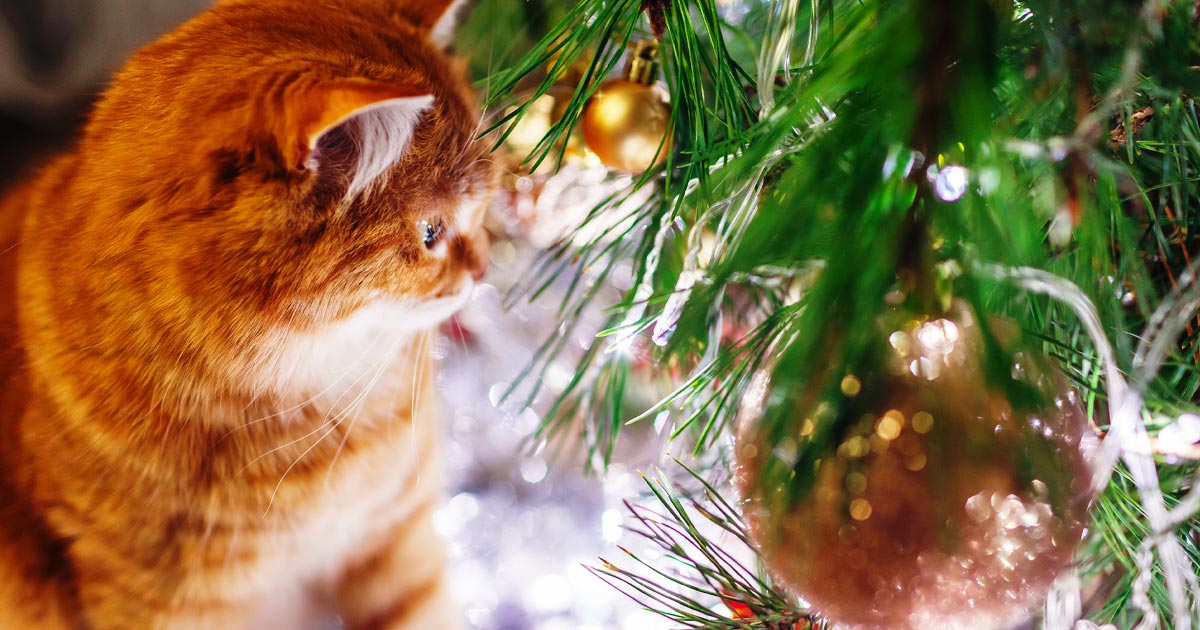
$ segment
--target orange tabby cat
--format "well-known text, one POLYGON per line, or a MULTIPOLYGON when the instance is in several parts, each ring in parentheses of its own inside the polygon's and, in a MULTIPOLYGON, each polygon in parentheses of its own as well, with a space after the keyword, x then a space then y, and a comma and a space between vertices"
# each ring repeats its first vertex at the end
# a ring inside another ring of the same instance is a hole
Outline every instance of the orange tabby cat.
POLYGON ((443 578, 443 553, 429 518, 439 488, 429 331, 461 304, 485 267, 481 210, 494 178, 483 147, 473 141, 479 118, 464 78, 438 47, 449 31, 450 0, 237 0, 223 3, 133 56, 96 106, 74 151, 58 159, 0 206, 0 629, 285 629, 302 627, 336 609, 348 628, 452 628, 459 624, 443 578))

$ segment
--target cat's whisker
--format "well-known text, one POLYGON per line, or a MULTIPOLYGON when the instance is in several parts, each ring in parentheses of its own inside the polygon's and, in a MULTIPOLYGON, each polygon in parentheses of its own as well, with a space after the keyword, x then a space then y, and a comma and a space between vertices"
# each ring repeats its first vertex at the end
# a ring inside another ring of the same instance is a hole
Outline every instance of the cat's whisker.
MULTIPOLYGON (((420 406, 420 396, 423 392, 424 378, 424 370, 419 369, 414 371, 410 418, 418 418, 417 413, 420 406)), ((417 361, 421 360, 430 345, 429 341, 435 333, 432 328, 423 334, 420 344, 416 353, 417 361)), ((421 449, 414 449, 414 457, 416 461, 416 476, 415 483, 416 487, 420 487, 424 467, 421 464, 421 449)), ((417 424, 414 420, 410 425, 410 433, 415 437, 417 424)))
POLYGON ((508 175, 516 177, 525 176, 522 173, 509 167, 504 163, 489 157, 482 158, 479 158, 470 163, 470 166, 487 163, 490 163, 496 166, 508 175))
POLYGON ((469 152, 479 140, 476 140, 488 119, 485 112, 479 118, 475 127, 470 134, 461 151, 459 157, 469 152))
MULTIPOLYGON (((306 399, 292 406, 235 427, 224 434, 219 440, 224 440, 234 433, 265 421, 298 411, 318 401, 323 396, 338 386, 358 365, 362 360, 366 358, 383 334, 381 331, 372 340, 358 357, 352 361, 350 365, 339 373, 336 379, 324 388, 306 399)), ((349 384, 354 385, 357 379, 349 384)))
MULTIPOLYGON (((251 396, 242 408, 242 412, 246 411, 259 402, 260 399, 269 391, 269 387, 264 383, 255 381, 251 387, 251 396)), ((265 362, 262 358, 248 362, 252 367, 253 373, 260 373, 261 367, 255 366, 256 363, 261 364, 265 362)))
POLYGON ((290 472, 302 459, 334 431, 338 428, 340 421, 332 423, 334 424, 307 448, 295 459, 291 463, 281 476, 273 490, 262 517, 266 518, 269 514, 279 490, 290 472))
POLYGON ((399 406, 399 401, 403 392, 403 388, 402 384, 398 383, 392 389, 392 394, 388 404, 385 408, 390 412, 386 414, 385 428, 387 441, 391 443, 393 439, 393 428, 399 406))
POLYGON ((463 352, 463 356, 468 356, 469 350, 466 344, 466 340, 464 335, 456 335, 458 344, 463 352))
MULTIPOLYGON (((148 413, 149 417, 154 417, 156 407, 165 412, 167 411, 167 403, 168 393, 167 381, 164 380, 156 383, 152 391, 151 403, 148 413)), ((175 366, 177 370, 182 367, 183 361, 183 354, 181 350, 176 356, 175 362, 175 366)), ((164 433, 169 434, 171 428, 178 427, 178 423, 172 422, 166 423, 167 429, 164 433)), ((176 402, 176 406, 180 407, 179 411, 183 411, 182 409, 184 401, 181 399, 176 402)))
MULTIPOLYGON (((263 516, 266 517, 269 513, 279 490, 286 479, 287 475, 316 447, 341 426, 346 419, 353 416, 350 426, 346 430, 333 460, 327 468, 327 477, 335 462, 347 437, 362 409, 362 405, 390 363, 389 359, 394 357, 394 350, 402 340, 398 340, 392 347, 389 353, 384 355, 378 363, 376 368, 366 371, 355 383, 373 370, 376 374, 350 404, 331 418, 327 415, 327 421, 320 426, 329 426, 329 429, 300 454, 284 471, 274 489, 263 516)), ((336 408, 336 400, 330 412, 336 408)), ((343 392, 339 399, 347 393, 343 392)))
POLYGON ((237 474, 239 476, 256 463, 266 457, 272 454, 304 440, 319 432, 326 427, 337 422, 332 419, 327 419, 315 429, 304 435, 281 445, 277 446, 258 456, 253 459, 240 469, 237 474))
POLYGON ((325 484, 328 488, 329 478, 354 427, 368 398, 383 375, 395 360, 397 351, 405 339, 400 337, 392 345, 380 360, 375 369, 375 375, 371 381, 356 398, 352 405, 357 407, 352 419, 343 436, 327 469, 325 484))
MULTIPOLYGON (((423 384, 423 370, 418 369, 413 371, 413 377, 411 386, 410 403, 410 409, 409 418, 416 418, 419 406, 419 399, 421 388, 423 384)), ((414 355, 419 359, 424 353, 424 348, 427 343, 430 332, 424 332, 420 338, 418 349, 414 355)), ((410 424, 410 430, 415 432, 416 422, 410 424)))
MULTIPOLYGON (((328 421, 332 415, 334 419, 338 419, 344 415, 345 411, 335 413, 338 404, 354 387, 358 383, 372 373, 378 363, 371 367, 362 371, 336 399, 331 404, 326 414, 326 421, 328 421)), ((367 349, 355 362, 353 367, 356 367, 374 348, 383 335, 379 333, 372 340, 367 349)), ((358 393, 346 408, 349 409, 358 397, 358 393)), ((362 390, 368 391, 369 387, 362 390)), ((382 358, 386 361, 386 355, 382 358)), ((350 368, 345 371, 348 373, 350 368)))
MULTIPOLYGON (((237 474, 240 475, 251 466, 262 459, 272 454, 306 439, 332 424, 336 427, 343 412, 336 415, 332 415, 338 404, 354 386, 368 376, 368 371, 359 375, 332 403, 323 422, 317 428, 302 436, 271 449, 248 462, 237 474)), ((377 335, 370 345, 374 347, 381 335, 377 335)), ((364 353, 356 362, 360 361, 368 353, 364 353)), ((316 401, 316 396, 309 401, 316 401)))
MULTIPOLYGON (((265 512, 264 517, 268 514, 279 489, 292 469, 310 452, 336 430, 353 411, 351 406, 348 406, 341 411, 331 416, 327 415, 325 421, 316 429, 305 436, 310 436, 327 427, 329 428, 298 456, 294 459, 281 476, 273 491, 265 512)), ((283 446, 288 446, 304 439, 303 437, 283 446)))

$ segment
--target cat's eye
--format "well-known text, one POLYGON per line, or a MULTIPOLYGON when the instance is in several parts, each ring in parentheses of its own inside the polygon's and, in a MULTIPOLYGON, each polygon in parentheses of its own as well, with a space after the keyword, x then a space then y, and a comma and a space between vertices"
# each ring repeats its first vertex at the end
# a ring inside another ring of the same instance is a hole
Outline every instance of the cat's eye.
POLYGON ((444 224, 439 220, 431 222, 431 221, 418 221, 418 228, 424 244, 428 248, 432 248, 440 239, 444 232, 444 224))

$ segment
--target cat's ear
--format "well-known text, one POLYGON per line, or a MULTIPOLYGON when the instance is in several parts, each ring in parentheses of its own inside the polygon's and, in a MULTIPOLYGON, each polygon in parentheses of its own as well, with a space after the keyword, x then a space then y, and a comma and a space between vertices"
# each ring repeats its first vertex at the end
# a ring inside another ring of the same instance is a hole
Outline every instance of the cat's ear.
POLYGON ((338 129, 349 137, 354 145, 353 175, 348 193, 352 195, 364 190, 399 161, 410 144, 414 130, 422 115, 435 100, 426 90, 361 79, 345 79, 324 83, 299 90, 287 96, 281 138, 283 155, 290 168, 317 170, 323 158, 319 149, 321 139, 338 129))
POLYGON ((399 11, 405 19, 427 33, 428 39, 440 48, 446 48, 451 42, 458 19, 458 15, 465 4, 465 0, 401 0, 399 11))

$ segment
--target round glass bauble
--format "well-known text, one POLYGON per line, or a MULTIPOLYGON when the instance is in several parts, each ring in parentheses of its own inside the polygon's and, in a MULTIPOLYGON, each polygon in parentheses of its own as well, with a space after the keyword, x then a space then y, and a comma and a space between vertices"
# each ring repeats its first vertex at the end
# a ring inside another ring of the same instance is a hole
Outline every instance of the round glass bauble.
POLYGON ((889 630, 940 628, 981 630, 1012 627, 1042 602, 1056 576, 1072 562, 1086 523, 1091 494, 1087 455, 1095 439, 1074 393, 1040 350, 1019 346, 1014 325, 990 318, 986 332, 972 309, 957 302, 947 312, 933 315, 891 310, 856 361, 837 355, 802 381, 761 374, 743 406, 736 445, 737 480, 751 537, 775 579, 808 603, 819 614, 847 628, 889 630))

